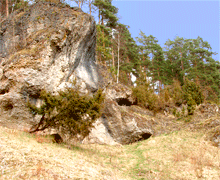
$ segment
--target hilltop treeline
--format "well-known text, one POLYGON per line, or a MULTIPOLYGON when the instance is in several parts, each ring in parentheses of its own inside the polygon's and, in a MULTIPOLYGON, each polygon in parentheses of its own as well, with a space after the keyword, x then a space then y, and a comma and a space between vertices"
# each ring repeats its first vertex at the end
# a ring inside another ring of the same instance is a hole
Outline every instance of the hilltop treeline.
POLYGON ((147 36, 144 32, 140 31, 139 37, 133 39, 129 30, 129 26, 119 23, 117 16, 118 9, 112 5, 110 0, 95 0, 94 4, 98 9, 98 14, 99 20, 97 24, 97 58, 98 62, 106 65, 115 77, 116 81, 119 81, 124 84, 134 86, 134 83, 138 85, 149 84, 149 88, 160 95, 166 89, 172 89, 171 87, 179 83, 181 90, 189 82, 193 82, 201 91, 204 101, 210 101, 219 102, 220 94, 220 63, 212 58, 212 55, 216 54, 212 49, 209 43, 198 36, 196 39, 189 39, 181 37, 175 37, 174 40, 167 40, 163 48, 158 42, 157 38, 152 35, 147 36), (135 83, 131 79, 133 74, 136 78, 135 83))

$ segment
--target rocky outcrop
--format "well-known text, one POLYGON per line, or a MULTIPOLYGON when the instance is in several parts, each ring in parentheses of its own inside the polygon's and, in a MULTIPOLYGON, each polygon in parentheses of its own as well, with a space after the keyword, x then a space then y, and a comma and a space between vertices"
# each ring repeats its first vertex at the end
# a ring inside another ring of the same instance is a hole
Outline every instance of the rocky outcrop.
POLYGON ((38 105, 40 103, 38 99, 39 93, 42 89, 55 93, 67 86, 72 86, 71 82, 76 78, 82 85, 82 90, 88 91, 88 89, 92 92, 97 90, 102 80, 98 73, 97 67, 95 63, 96 30, 95 22, 91 16, 87 14, 74 9, 67 6, 44 3, 37 3, 26 10, 21 10, 12 15, 0 24, 0 103, 3 108, 1 108, 1 119, 0 123, 21 129, 28 129, 37 122, 28 111, 25 104, 27 98, 38 105), (9 109, 7 104, 11 104, 9 109), (8 119, 6 121, 2 119, 8 119))
POLYGON ((95 122, 94 127, 91 132, 89 136, 84 139, 83 143, 88 143, 111 144, 127 144, 142 140, 147 139, 153 134, 153 127, 154 121, 152 118, 152 114, 146 115, 148 114, 138 113, 139 107, 135 106, 120 106, 114 101, 107 99, 105 105, 104 111, 101 117, 95 122))
MULTIPOLYGON (((116 84, 109 78, 105 79, 101 74, 101 68, 96 65, 95 58, 96 35, 95 22, 91 16, 76 8, 71 8, 61 4, 56 5, 49 3, 37 3, 25 10, 20 10, 3 21, 0 25, 0 115, 0 124, 12 128, 29 131, 35 125, 40 122, 40 116, 33 117, 26 106, 27 99, 39 107, 42 103, 39 97, 42 88, 55 94, 58 90, 62 90, 63 88, 73 86, 72 81, 76 79, 77 83, 81 83, 81 91, 93 93, 100 87, 103 88, 106 95, 105 106, 102 116, 96 121, 90 135, 82 142, 87 143, 114 144, 126 144, 148 138, 153 134, 152 125, 152 119, 142 113, 138 113, 137 107, 134 107, 135 103, 131 95, 132 91, 128 88, 120 84, 116 84)), ((50 132, 50 130, 45 130, 45 132, 50 132)), ((64 141, 66 136, 63 134, 64 141)))

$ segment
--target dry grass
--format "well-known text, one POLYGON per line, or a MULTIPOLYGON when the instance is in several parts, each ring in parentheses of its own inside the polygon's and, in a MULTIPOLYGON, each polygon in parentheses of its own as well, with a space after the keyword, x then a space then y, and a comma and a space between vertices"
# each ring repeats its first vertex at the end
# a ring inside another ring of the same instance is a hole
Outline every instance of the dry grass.
POLYGON ((204 140, 204 136, 198 132, 194 133, 185 131, 179 131, 171 134, 153 138, 152 139, 141 144, 137 147, 142 154, 145 159, 143 165, 139 168, 146 172, 143 177, 147 179, 192 179, 220 179, 220 153, 219 149, 213 146, 208 142, 204 140))
POLYGON ((186 180, 197 179, 220 179, 220 153, 219 148, 212 146, 209 142, 204 140, 204 136, 201 132, 180 131, 162 135, 157 137, 153 137, 147 140, 129 145, 122 146, 92 145, 74 144, 76 145, 61 145, 50 143, 43 139, 21 132, 0 127, 0 179, 127 179, 162 179, 182 179, 186 180))
POLYGON ((89 160, 89 154, 93 153, 92 151, 76 146, 67 148, 63 146, 50 143, 38 143, 33 135, 30 136, 29 134, 1 127, 0 128, 0 179, 121 179, 114 170, 108 168, 100 162, 96 160, 89 160))

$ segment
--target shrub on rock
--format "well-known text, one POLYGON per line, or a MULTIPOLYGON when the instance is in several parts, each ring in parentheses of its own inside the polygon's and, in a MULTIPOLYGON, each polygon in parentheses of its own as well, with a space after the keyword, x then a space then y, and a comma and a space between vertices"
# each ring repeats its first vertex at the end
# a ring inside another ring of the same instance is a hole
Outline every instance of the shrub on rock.
POLYGON ((42 130, 49 127, 58 128, 63 132, 67 132, 72 135, 80 134, 84 137, 89 134, 92 124, 97 118, 101 116, 101 111, 102 103, 104 99, 104 96, 101 90, 98 90, 92 97, 87 94, 84 95, 80 94, 79 88, 73 89, 75 88, 67 88, 63 91, 60 91, 58 95, 53 95, 45 90, 41 91, 40 98, 45 103, 39 108, 29 102, 28 101, 28 106, 31 112, 35 115, 37 114, 42 115, 41 121, 37 126, 32 132, 39 130, 42 130))

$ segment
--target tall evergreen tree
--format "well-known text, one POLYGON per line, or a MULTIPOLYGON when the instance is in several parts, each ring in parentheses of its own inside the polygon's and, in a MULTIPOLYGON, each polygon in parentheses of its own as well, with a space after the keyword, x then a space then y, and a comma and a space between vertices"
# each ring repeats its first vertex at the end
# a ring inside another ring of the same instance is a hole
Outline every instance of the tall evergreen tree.
POLYGON ((191 41, 191 45, 189 49, 190 55, 189 62, 190 60, 191 67, 189 70, 188 78, 193 80, 197 79, 203 87, 208 86, 210 86, 219 97, 220 97, 220 73, 219 68, 220 70, 220 65, 218 61, 215 61, 212 57, 213 54, 216 54, 210 50, 212 50, 210 44, 206 41, 202 41, 204 40, 200 37, 196 38, 198 39, 192 39, 191 41))
POLYGON ((181 82, 182 85, 184 83, 186 74, 189 67, 189 63, 187 59, 187 55, 190 53, 188 51, 189 41, 179 37, 176 37, 173 42, 169 39, 166 43, 165 42, 166 48, 165 54, 167 59, 167 63, 168 67, 167 66, 168 73, 167 71, 168 77, 166 78, 175 79, 181 82))
POLYGON ((97 53, 98 61, 103 63, 106 64, 112 59, 111 46, 111 34, 112 28, 116 27, 116 26, 118 19, 116 15, 118 10, 118 9, 110 3, 113 1, 109 0, 94 0, 94 1, 93 5, 97 7, 99 12, 99 23, 97 26, 97 37, 98 35, 97 42, 97 53))
POLYGON ((175 79, 180 81, 183 85, 186 77, 190 80, 198 82, 202 86, 203 90, 208 88, 209 90, 212 89, 212 94, 216 94, 216 96, 220 96, 220 90, 219 92, 220 84, 220 75, 219 66, 220 68, 219 62, 215 61, 211 56, 216 53, 211 51, 211 47, 207 41, 204 41, 200 36, 196 39, 185 39, 177 37, 174 41, 169 40, 165 43, 166 47, 165 55, 166 57, 166 64, 168 65, 167 72, 167 78, 175 79))
POLYGON ((165 65, 165 61, 164 57, 163 50, 159 44, 158 45, 158 40, 153 36, 151 35, 147 36, 141 31, 139 35, 141 36, 137 38, 137 39, 140 44, 140 51, 141 63, 142 69, 148 78, 152 78, 151 79, 153 83, 159 80, 160 86, 164 83, 165 83, 165 77, 164 75, 166 67, 165 65))
POLYGON ((119 77, 120 81, 126 84, 132 84, 131 79, 131 73, 136 76, 138 75, 138 63, 139 59, 138 54, 138 47, 136 44, 136 43, 133 38, 132 38, 128 28, 129 28, 129 26, 122 24, 119 23, 116 27, 115 29, 116 33, 114 35, 113 46, 114 54, 118 56, 115 56, 115 60, 116 59, 119 57, 120 62, 118 63, 117 64, 117 68, 119 64, 120 63, 120 68, 121 76, 119 77))

